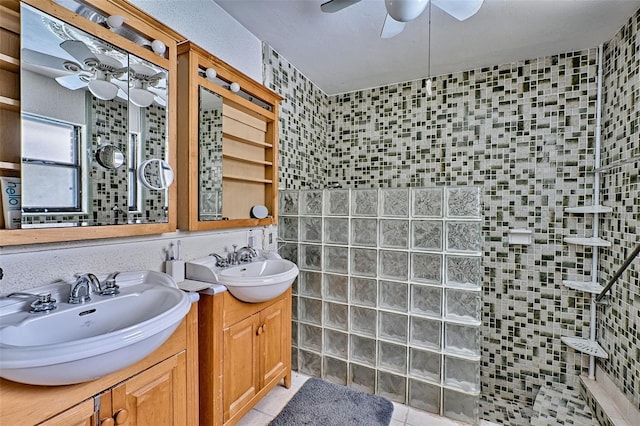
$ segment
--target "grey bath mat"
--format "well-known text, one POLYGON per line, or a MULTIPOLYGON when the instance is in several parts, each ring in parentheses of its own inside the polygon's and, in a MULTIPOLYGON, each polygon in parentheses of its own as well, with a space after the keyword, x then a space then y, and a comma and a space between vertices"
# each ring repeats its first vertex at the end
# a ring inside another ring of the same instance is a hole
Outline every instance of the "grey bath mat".
POLYGON ((370 394, 314 378, 309 378, 273 421, 268 425, 278 426, 389 426, 394 408, 390 401, 382 397, 370 394))

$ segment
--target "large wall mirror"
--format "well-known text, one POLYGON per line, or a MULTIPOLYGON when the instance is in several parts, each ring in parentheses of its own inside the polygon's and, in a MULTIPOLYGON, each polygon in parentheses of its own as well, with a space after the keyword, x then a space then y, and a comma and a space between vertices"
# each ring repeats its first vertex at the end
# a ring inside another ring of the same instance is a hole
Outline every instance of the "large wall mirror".
POLYGON ((222 219, 222 144, 223 140, 222 121, 222 115, 223 101, 221 96, 202 86, 199 86, 199 115, 198 119, 199 163, 198 175, 199 183, 199 220, 202 221, 222 219))
POLYGON ((168 70, 27 5, 21 5, 21 32, 22 196, 22 228, 168 223, 168 186, 171 182, 168 162, 168 70), (160 184, 145 185, 140 175, 160 184))

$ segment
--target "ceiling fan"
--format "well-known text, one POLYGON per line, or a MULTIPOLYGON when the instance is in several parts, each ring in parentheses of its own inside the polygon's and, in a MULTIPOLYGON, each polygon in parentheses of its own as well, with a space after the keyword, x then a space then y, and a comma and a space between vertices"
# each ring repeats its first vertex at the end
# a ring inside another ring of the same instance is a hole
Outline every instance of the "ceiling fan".
MULTIPOLYGON (((425 9, 430 1, 435 6, 457 19, 461 21, 465 20, 476 14, 485 0, 385 0, 385 4, 387 13, 381 33, 381 38, 390 38, 395 36, 402 32, 406 23, 416 19, 425 9)), ((359 2, 361 0, 330 0, 320 5, 322 12, 329 13, 333 13, 359 2)))

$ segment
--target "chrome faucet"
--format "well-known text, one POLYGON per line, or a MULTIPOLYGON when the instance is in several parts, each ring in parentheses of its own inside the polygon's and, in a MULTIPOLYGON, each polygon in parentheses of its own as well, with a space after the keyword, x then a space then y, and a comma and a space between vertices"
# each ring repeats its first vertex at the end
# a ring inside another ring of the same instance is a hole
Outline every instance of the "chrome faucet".
POLYGON ((100 294, 104 296, 112 296, 116 295, 120 293, 119 288, 116 282, 116 278, 120 272, 113 272, 108 275, 105 281, 101 284, 100 294))
POLYGON ((101 283, 95 275, 91 273, 87 273, 83 274, 76 274, 76 279, 75 283, 71 285, 71 290, 68 303, 73 304, 79 304, 87 302, 91 300, 90 294, 93 292, 100 294, 102 293, 101 283))
POLYGON ((256 250, 249 246, 245 246, 234 252, 235 258, 235 264, 242 263, 246 263, 251 262, 254 258, 258 256, 256 250))
POLYGON ((31 303, 29 313, 46 313, 56 309, 57 308, 56 299, 53 299, 51 293, 46 293, 36 294, 21 292, 15 292, 8 295, 7 297, 34 297, 37 299, 31 303))
POLYGON ((220 255, 215 253, 211 253, 210 256, 214 257, 216 260, 216 266, 222 268, 227 267, 229 264, 228 260, 223 257, 220 255))

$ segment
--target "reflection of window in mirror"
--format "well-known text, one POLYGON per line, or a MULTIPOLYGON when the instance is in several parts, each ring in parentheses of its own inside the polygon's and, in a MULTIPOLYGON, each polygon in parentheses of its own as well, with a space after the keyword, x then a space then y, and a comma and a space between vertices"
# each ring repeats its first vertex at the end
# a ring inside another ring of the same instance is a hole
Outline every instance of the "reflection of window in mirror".
POLYGON ((22 202, 24 212, 80 212, 82 208, 82 187, 81 183, 82 167, 81 145, 82 141, 82 127, 71 123, 23 113, 22 178, 23 191, 22 202))
POLYGON ((127 159, 128 181, 128 200, 129 212, 141 212, 139 201, 141 198, 140 187, 138 184, 137 175, 137 171, 139 163, 139 154, 141 150, 140 143, 141 138, 139 132, 129 132, 129 144, 127 152, 128 157, 127 159))

